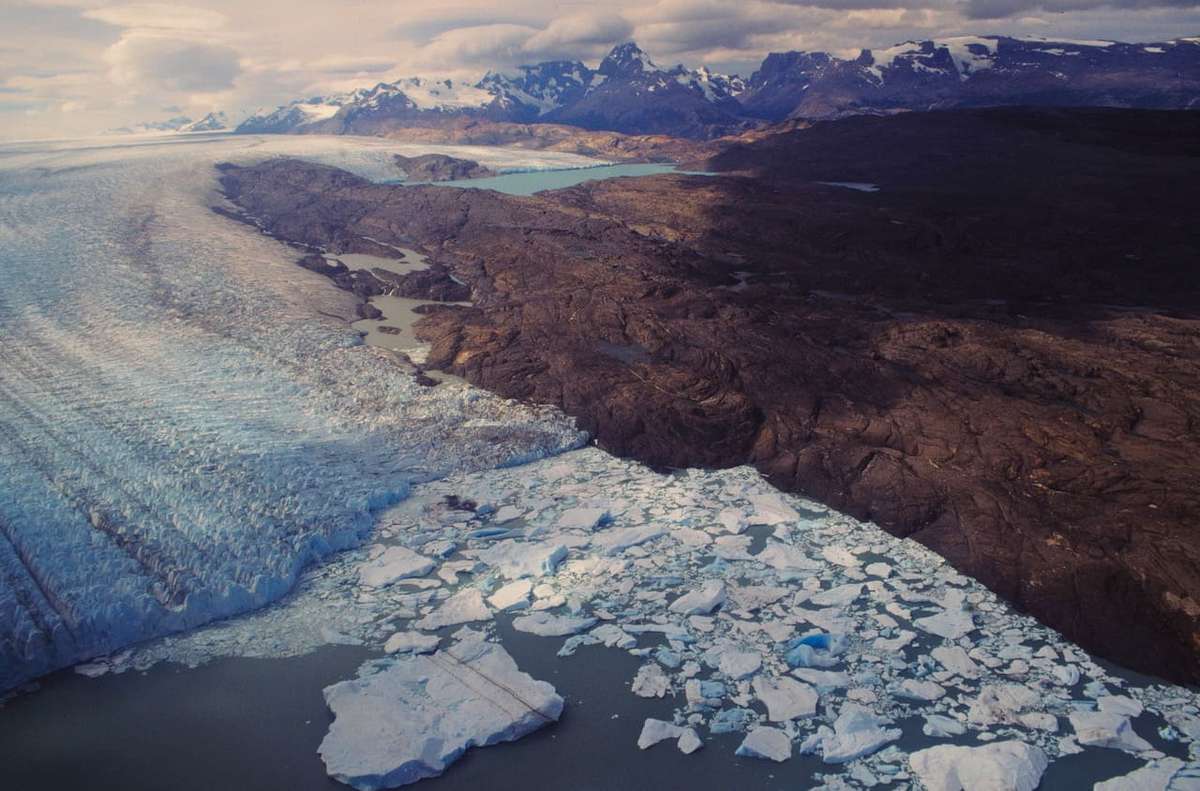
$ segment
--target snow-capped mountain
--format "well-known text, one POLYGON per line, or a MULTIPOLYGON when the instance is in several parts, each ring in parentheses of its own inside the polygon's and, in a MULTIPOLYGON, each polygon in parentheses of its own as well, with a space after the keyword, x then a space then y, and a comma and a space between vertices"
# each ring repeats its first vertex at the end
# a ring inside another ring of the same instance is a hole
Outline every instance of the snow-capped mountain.
POLYGON ((667 69, 659 67, 636 44, 626 43, 613 49, 596 70, 589 88, 578 100, 560 107, 545 116, 547 120, 594 129, 610 129, 623 132, 672 134, 687 137, 708 137, 736 130, 742 125, 740 105, 733 96, 742 89, 738 80, 709 72, 689 70, 682 66, 667 69))
POLYGON ((330 97, 314 97, 295 100, 272 110, 261 108, 238 125, 235 130, 236 133, 280 133, 300 131, 305 127, 332 118, 349 99, 348 94, 330 97))
POLYGON ((748 81, 746 92, 739 98, 746 114, 763 119, 818 118, 848 113, 1000 105, 1103 106, 1162 108, 1200 107, 1200 38, 1179 39, 1157 44, 1130 44, 1107 41, 1071 41, 993 36, 964 36, 900 44, 883 50, 863 50, 857 59, 843 60, 824 53, 789 52, 769 55, 748 81))
POLYGON ((735 130, 745 124, 734 96, 745 88, 742 81, 703 69, 659 68, 636 44, 630 43, 616 47, 595 70, 578 61, 550 61, 522 67, 512 72, 490 72, 476 83, 413 77, 338 96, 298 100, 272 110, 258 111, 236 128, 239 133, 296 132, 371 133, 388 124, 401 125, 464 117, 498 121, 567 123, 589 128, 633 132, 661 132, 698 138, 735 130))
POLYGON ((186 124, 177 130, 182 133, 193 132, 206 132, 226 130, 229 126, 229 122, 225 113, 220 111, 208 113, 199 120, 186 124))
POLYGON ((476 83, 414 77, 334 96, 303 99, 252 115, 235 130, 244 133, 285 132, 374 133, 398 126, 435 125, 450 119, 556 123, 635 134, 658 133, 699 139, 734 132, 764 120, 833 117, 852 113, 1016 104, 1076 106, 1087 105, 1160 108, 1200 107, 1200 36, 1152 44, 978 36, 965 36, 900 44, 845 60, 823 52, 771 53, 749 79, 713 73, 706 68, 661 67, 632 41, 615 47, 594 70, 580 61, 548 61, 506 72, 490 72, 476 83))
POLYGON ((597 80, 597 73, 579 61, 549 61, 530 66, 522 66, 514 73, 489 72, 479 83, 480 87, 496 95, 504 106, 536 110, 536 116, 540 117, 580 100, 597 80))

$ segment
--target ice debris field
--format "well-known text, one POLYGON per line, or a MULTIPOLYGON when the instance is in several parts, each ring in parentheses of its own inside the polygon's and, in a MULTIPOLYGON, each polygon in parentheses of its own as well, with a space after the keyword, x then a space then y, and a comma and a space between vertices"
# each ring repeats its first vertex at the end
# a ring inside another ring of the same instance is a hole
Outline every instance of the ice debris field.
POLYGON ((303 653, 330 641, 381 647, 387 656, 365 663, 358 677, 325 689, 336 719, 320 750, 330 775, 365 790, 438 775, 466 750, 516 738, 559 717, 563 701, 513 663, 499 640, 498 621, 550 642, 560 662, 597 662, 595 651, 627 651, 641 663, 628 682, 628 694, 665 701, 674 715, 628 724, 629 749, 699 751, 719 736, 736 735, 735 755, 772 762, 819 759, 812 788, 1035 789, 1054 760, 1086 751, 1118 751, 1135 765, 1097 789, 1200 789, 1200 699, 1182 687, 1137 683, 1104 667, 1055 632, 1018 613, 921 546, 799 498, 779 494, 750 468, 663 475, 589 447, 517 467, 450 476, 416 486, 408 499, 383 512, 371 542, 310 570, 286 601, 248 616, 145 645, 114 660, 113 669, 142 667, 167 659, 196 664, 221 655, 282 656, 303 653))
POLYGON ((288 152, 384 172, 389 150, 378 141, 227 138, 215 142, 0 151, 0 329, 0 687, 91 657, 76 670, 91 676, 169 661, 196 664, 221 656, 291 656, 331 643, 362 644, 381 653, 324 693, 334 720, 319 750, 329 775, 360 789, 384 788, 452 772, 462 755, 554 725, 568 705, 551 685, 521 669, 500 639, 500 622, 549 646, 559 663, 594 662, 607 651, 637 658, 626 694, 663 703, 665 715, 627 723, 629 751, 730 752, 730 760, 814 763, 809 788, 1035 789, 1060 761, 1081 753, 1126 755, 1125 768, 1095 785, 1101 789, 1200 789, 1200 701, 1192 690, 1134 680, 1104 666, 914 544, 803 499, 780 495, 749 468, 664 475, 586 447, 569 420, 453 383, 427 389, 345 326, 353 305, 276 241, 210 213, 213 163, 288 152))

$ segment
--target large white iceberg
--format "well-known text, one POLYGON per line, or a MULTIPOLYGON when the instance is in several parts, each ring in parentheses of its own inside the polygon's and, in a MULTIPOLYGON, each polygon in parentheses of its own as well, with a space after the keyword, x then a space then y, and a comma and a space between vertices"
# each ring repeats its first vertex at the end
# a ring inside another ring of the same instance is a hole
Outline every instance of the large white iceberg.
POLYGON ((1018 741, 1003 741, 976 747, 942 745, 914 752, 909 758, 910 767, 928 791, 1035 791, 1048 764, 1047 757, 1040 748, 1018 741))
POLYGON ((805 740, 802 746, 803 752, 820 752, 825 763, 846 763, 875 752, 888 743, 899 739, 902 733, 900 729, 883 727, 885 723, 868 709, 854 703, 846 703, 831 728, 821 725, 814 735, 805 740))
POLYGON ((424 576, 435 568, 435 562, 405 547, 399 546, 386 547, 377 557, 361 566, 359 572, 361 582, 372 587, 379 587, 391 584, 401 579, 424 576))
POLYGON ((471 635, 451 648, 431 654, 366 666, 361 677, 326 687, 325 700, 336 717, 318 750, 330 776, 364 791, 396 787, 441 774, 468 749, 516 740, 559 719, 565 703, 552 686, 520 671, 511 656, 499 645, 471 635))

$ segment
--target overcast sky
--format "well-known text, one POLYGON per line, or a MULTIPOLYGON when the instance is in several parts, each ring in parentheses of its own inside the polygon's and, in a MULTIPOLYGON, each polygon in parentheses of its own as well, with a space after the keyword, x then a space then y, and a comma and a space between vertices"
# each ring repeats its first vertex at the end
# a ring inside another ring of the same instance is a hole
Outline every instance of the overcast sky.
POLYGON ((145 120, 224 109, 236 118, 259 106, 273 106, 294 97, 347 89, 414 74, 474 77, 487 69, 567 56, 595 63, 613 44, 635 39, 659 64, 710 65, 748 75, 767 52, 816 48, 845 55, 910 39, 965 33, 1151 41, 1200 34, 1200 0, 603 0, 327 0, 191 0, 185 3, 126 3, 97 0, 0 0, 0 138, 75 136, 145 120))

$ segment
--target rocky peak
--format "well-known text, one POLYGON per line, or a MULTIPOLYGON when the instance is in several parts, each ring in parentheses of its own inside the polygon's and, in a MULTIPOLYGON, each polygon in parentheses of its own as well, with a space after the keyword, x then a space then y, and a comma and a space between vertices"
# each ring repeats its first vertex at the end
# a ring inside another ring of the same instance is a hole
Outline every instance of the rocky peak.
POLYGON ((598 68, 598 72, 608 77, 636 77, 648 72, 655 72, 662 71, 636 43, 628 42, 617 46, 607 55, 598 68))

